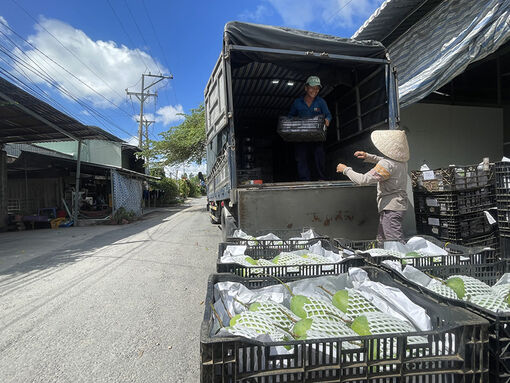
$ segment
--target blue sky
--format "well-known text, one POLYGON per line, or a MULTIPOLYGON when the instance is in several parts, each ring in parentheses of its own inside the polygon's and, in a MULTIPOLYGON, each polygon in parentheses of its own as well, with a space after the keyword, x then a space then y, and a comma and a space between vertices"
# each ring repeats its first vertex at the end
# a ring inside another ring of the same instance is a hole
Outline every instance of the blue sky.
POLYGON ((159 133, 181 122, 179 112, 188 112, 203 100, 203 91, 221 48, 223 27, 227 21, 236 20, 291 27, 346 37, 350 37, 383 1, 379 0, 211 0, 181 1, 147 0, 80 0, 74 1, 2 0, 0 8, 0 76, 13 81, 12 74, 24 82, 31 92, 84 123, 98 126, 126 140, 136 135, 137 125, 133 117, 139 113, 139 102, 126 96, 125 88, 136 93, 140 91, 140 77, 143 72, 172 74, 175 79, 158 84, 158 101, 145 104, 148 117, 157 121, 151 128, 151 139, 157 139, 159 133))

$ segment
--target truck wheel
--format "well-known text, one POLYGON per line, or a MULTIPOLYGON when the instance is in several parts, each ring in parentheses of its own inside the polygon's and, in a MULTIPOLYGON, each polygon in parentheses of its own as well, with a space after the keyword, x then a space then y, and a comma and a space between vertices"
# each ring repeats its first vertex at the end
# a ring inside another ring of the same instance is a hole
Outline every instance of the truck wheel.
POLYGON ((232 237, 234 232, 237 228, 237 226, 234 218, 230 213, 227 208, 223 208, 221 211, 221 221, 222 237, 222 241, 225 242, 227 241, 227 238, 232 237))

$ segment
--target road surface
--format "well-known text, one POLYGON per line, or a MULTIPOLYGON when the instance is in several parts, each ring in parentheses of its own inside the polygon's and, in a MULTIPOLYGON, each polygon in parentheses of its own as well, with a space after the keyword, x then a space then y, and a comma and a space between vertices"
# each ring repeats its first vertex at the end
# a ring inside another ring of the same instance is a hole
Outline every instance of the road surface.
POLYGON ((0 382, 198 382, 200 369, 200 327, 203 315, 207 278, 214 270, 221 233, 217 226, 210 225, 204 198, 191 200, 188 207, 153 212, 140 221, 129 225, 32 231, 0 234, 0 382))

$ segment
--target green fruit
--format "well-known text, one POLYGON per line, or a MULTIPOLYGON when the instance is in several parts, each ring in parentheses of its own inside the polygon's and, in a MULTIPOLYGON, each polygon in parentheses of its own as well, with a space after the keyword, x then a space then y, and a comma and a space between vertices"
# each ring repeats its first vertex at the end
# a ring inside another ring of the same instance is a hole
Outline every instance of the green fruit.
POLYGON ((260 307, 260 303, 258 302, 254 302, 256 303, 251 304, 249 308, 249 310, 253 312, 258 310, 260 307))
POLYGON ((237 322, 240 319, 241 315, 242 314, 238 314, 234 316, 230 319, 230 326, 233 327, 237 322))
POLYGON ((508 303, 506 304, 510 306, 510 294, 508 294, 505 299, 505 302, 508 303))
POLYGON ((290 304, 290 308, 292 312, 293 312, 299 317, 303 319, 307 318, 308 314, 307 313, 304 309, 304 305, 306 304, 310 304, 311 303, 308 297, 301 295, 296 295, 291 298, 290 304))
POLYGON ((272 259, 272 261, 273 263, 278 264, 278 262, 280 257, 279 255, 275 257, 272 259))
POLYGON ((370 327, 366 316, 363 315, 356 318, 351 325, 351 329, 355 331, 358 334, 362 336, 369 335, 371 335, 370 327))
POLYGON ((418 253, 413 251, 411 252, 406 253, 405 257, 418 257, 422 256, 418 253))
POLYGON ((446 285, 451 288, 455 292, 459 299, 462 299, 465 295, 464 281, 460 278, 458 277, 454 277, 447 280, 446 285))
POLYGON ((257 265, 258 264, 256 260, 255 260, 251 257, 248 256, 244 259, 249 263, 255 265, 257 265))
POLYGON ((297 337, 298 340, 307 339, 307 331, 311 328, 313 321, 312 319, 302 319, 294 325, 294 333, 297 337))
POLYGON ((334 295, 332 299, 332 302, 334 306, 346 313, 347 313, 348 309, 349 299, 349 294, 347 290, 338 290, 334 295))

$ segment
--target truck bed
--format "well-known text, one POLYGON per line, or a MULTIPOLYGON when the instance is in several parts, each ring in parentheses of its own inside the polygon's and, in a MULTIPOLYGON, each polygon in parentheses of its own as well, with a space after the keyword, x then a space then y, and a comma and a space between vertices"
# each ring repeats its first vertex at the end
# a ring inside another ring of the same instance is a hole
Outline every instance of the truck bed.
POLYGON ((237 189, 239 212, 238 226, 247 233, 258 231, 262 228, 270 230, 313 228, 320 234, 335 237, 345 237, 353 239, 359 239, 376 238, 378 222, 378 213, 376 203, 376 186, 357 186, 350 182, 344 181, 322 181, 314 182, 275 183, 258 185, 248 185, 242 186, 237 189), (290 195, 289 190, 294 191, 290 195))

